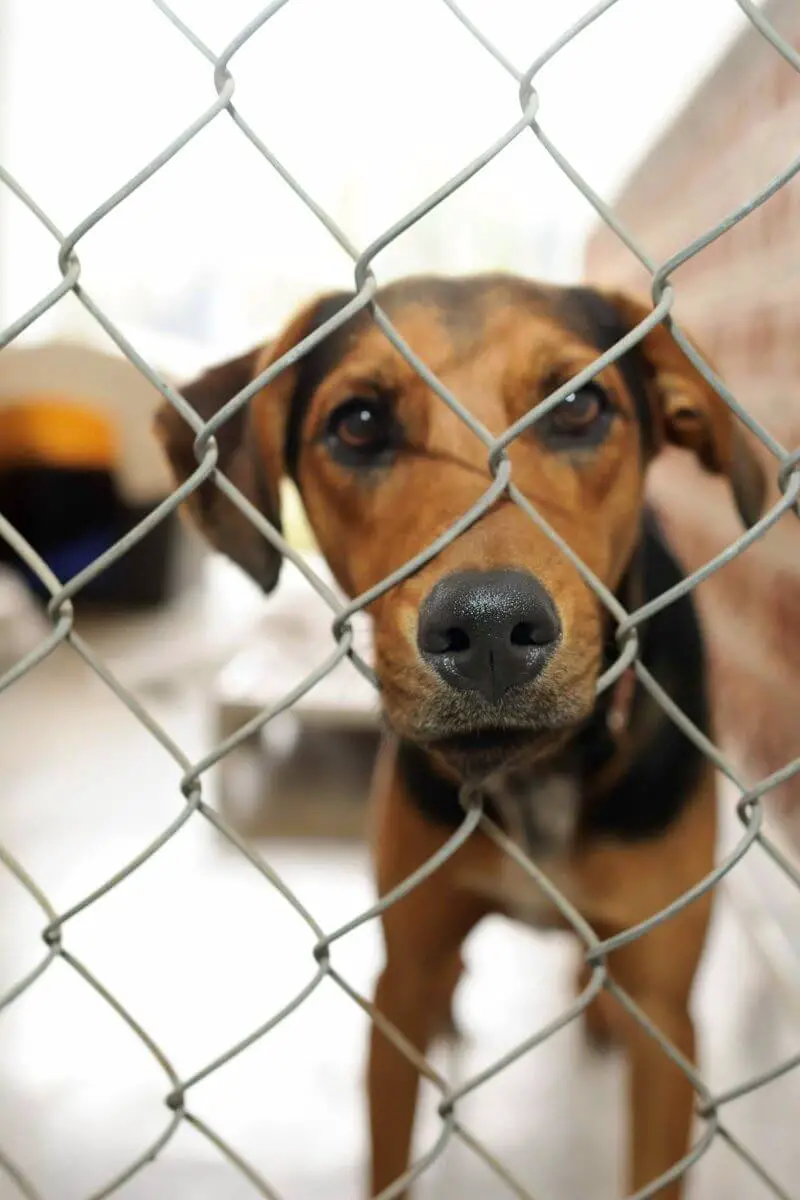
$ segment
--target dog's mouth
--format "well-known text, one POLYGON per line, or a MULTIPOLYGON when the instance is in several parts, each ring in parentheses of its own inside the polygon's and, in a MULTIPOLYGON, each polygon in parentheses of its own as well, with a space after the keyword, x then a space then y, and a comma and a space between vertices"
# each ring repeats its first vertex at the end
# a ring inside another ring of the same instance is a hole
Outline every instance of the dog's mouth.
POLYGON ((477 780, 503 766, 525 766, 539 763, 559 753, 594 705, 594 678, 589 672, 567 677, 563 669, 559 677, 531 687, 511 689, 498 704, 490 703, 477 693, 441 687, 432 692, 415 693, 412 688, 394 689, 391 675, 389 688, 384 687, 384 713, 390 728, 403 739, 438 757, 463 779, 477 780))
POLYGON ((431 749, 444 754, 479 754, 499 750, 510 752, 521 749, 530 744, 534 735, 531 730, 511 728, 487 727, 454 733, 435 739, 431 744, 431 749))
POLYGON ((476 779, 484 777, 497 769, 524 760, 532 763, 548 757, 561 747, 569 735, 566 729, 516 728, 485 726, 447 734, 425 741, 426 749, 440 756, 453 766, 464 779, 476 779))

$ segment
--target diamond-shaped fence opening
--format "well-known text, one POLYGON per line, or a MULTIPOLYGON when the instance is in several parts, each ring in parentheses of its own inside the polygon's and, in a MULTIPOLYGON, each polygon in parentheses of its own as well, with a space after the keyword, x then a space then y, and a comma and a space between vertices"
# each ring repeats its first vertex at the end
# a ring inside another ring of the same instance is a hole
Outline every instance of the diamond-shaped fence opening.
MULTIPOLYGON (((458 1102, 579 1017, 602 988, 610 991, 687 1076, 696 1094, 701 1127, 690 1152, 665 1175, 637 1193, 638 1200, 657 1194, 661 1185, 690 1171, 716 1141, 724 1140, 771 1195, 790 1195, 726 1124, 725 1105, 798 1066, 800 1055, 717 1095, 605 969, 608 952, 637 938, 719 884, 757 844, 792 885, 800 887, 799 871, 763 831, 764 797, 800 769, 800 758, 753 786, 669 699, 638 658, 638 630, 645 620, 686 594, 754 543, 786 513, 798 513, 800 451, 780 445, 725 386, 672 319, 675 271, 764 203, 800 171, 798 157, 747 202, 664 262, 653 262, 539 124, 538 72, 618 1, 602 0, 525 67, 516 67, 452 0, 443 0, 452 17, 515 82, 519 105, 493 143, 366 247, 357 247, 270 149, 268 135, 252 127, 236 105, 236 56, 289 0, 277 0, 261 10, 221 51, 212 50, 163 0, 153 0, 161 15, 207 65, 214 91, 209 103, 181 133, 71 230, 60 230, 19 180, 0 168, 0 178, 52 238, 61 279, 0 334, 0 347, 8 346, 67 294, 74 296, 125 356, 194 429, 197 467, 191 477, 114 545, 71 579, 58 579, 36 551, 1 514, 0 534, 48 592, 51 633, 2 675, 0 690, 12 689, 58 647, 68 645, 174 761, 180 775, 180 801, 173 821, 135 858, 65 912, 57 910, 38 880, 1 844, 1 861, 41 912, 42 943, 40 959, 0 999, 6 1009, 37 986, 59 959, 130 1030, 163 1073, 164 1113, 160 1134, 92 1195, 96 1198, 123 1194, 127 1183, 152 1163, 184 1124, 194 1127, 262 1197, 278 1197, 276 1189, 192 1108, 194 1089, 292 1016, 326 980, 368 1015, 439 1091, 440 1135, 400 1181, 382 1192, 382 1200, 398 1195, 436 1161, 452 1140, 459 1140, 479 1157, 511 1195, 532 1195, 462 1119, 458 1102), (373 673, 354 648, 352 617, 436 555, 483 516, 501 495, 513 501, 570 559, 617 623, 618 659, 598 683, 603 692, 632 664, 639 681, 684 733, 738 789, 742 838, 707 878, 650 920, 604 942, 541 870, 488 817, 479 798, 465 797, 464 821, 439 852, 397 888, 335 930, 307 908, 265 858, 244 842, 204 797, 204 778, 213 766, 308 692, 348 655, 369 680, 373 673), (485 168, 513 142, 532 136, 650 275, 653 310, 632 331, 498 438, 492 437, 408 346, 377 303, 373 263, 378 254, 485 168), (82 284, 81 240, 215 121, 229 121, 267 170, 274 170, 352 261, 356 298, 266 370, 206 423, 141 355, 82 284), (360 310, 365 310, 436 395, 483 443, 492 480, 481 499, 435 542, 369 592, 344 604, 218 468, 216 434, 259 390, 360 310), (749 531, 667 593, 629 613, 546 522, 515 484, 507 448, 557 403, 641 341, 662 320, 702 376, 771 456, 781 497, 749 531), (331 641, 328 656, 280 701, 199 759, 189 757, 76 630, 72 603, 84 587, 124 556, 196 490, 210 479, 274 547, 294 564, 331 610, 331 641), (480 828, 550 897, 584 947, 590 982, 578 999, 556 1019, 475 1076, 452 1088, 353 986, 337 966, 337 945, 426 880, 480 828), (310 933, 307 981, 282 1008, 189 1077, 183 1077, 158 1043, 71 944, 71 921, 99 904, 161 851, 190 822, 208 821, 289 905, 310 933)), ((735 0, 749 21, 794 70, 800 70, 800 57, 750 0, 735 0)), ((1 1148, 0 1166, 19 1195, 34 1198, 40 1193, 1 1148)))

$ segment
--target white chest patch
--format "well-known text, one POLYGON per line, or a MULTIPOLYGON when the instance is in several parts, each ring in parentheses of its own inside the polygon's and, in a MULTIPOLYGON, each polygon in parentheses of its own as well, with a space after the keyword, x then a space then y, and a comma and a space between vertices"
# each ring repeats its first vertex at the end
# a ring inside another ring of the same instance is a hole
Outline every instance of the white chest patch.
MULTIPOLYGON (((570 858, 577 826, 580 799, 575 779, 567 775, 552 774, 542 779, 499 777, 490 778, 482 789, 500 814, 507 837, 547 876, 550 882, 573 904, 579 905, 580 898, 576 893, 576 882, 570 870, 570 858)), ((494 870, 481 874, 465 874, 461 880, 466 888, 495 902, 514 918, 538 928, 557 928, 564 925, 564 918, 533 876, 509 854, 502 854, 494 870)))

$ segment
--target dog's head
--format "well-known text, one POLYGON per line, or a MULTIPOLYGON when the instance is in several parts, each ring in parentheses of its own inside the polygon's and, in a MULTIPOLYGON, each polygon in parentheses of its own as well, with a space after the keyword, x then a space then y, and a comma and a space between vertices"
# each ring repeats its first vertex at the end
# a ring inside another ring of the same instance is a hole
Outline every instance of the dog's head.
MULTIPOLYGON (((463 775, 478 775, 517 752, 553 748, 592 710, 605 632, 601 606, 574 566, 518 506, 504 496, 482 518, 421 569, 373 603, 377 671, 386 715, 397 733, 444 755, 463 775)), ((295 479, 321 550, 343 590, 351 596, 363 593, 420 552, 478 501, 491 483, 485 446, 422 380, 366 313, 361 311, 263 389, 217 434, 220 469, 277 526, 279 482, 284 473, 295 479)), ((612 590, 619 588, 639 539, 645 469, 666 443, 692 450, 707 469, 728 476, 744 523, 756 520, 763 502, 763 476, 726 406, 692 366, 664 326, 657 326, 638 346, 536 422, 508 448, 513 482, 588 566, 612 590)), ((410 279, 386 287, 377 298, 406 343, 493 435, 499 435, 641 321, 649 309, 627 296, 584 288, 551 288, 502 275, 455 279, 410 279)), ((206 420, 269 365, 343 307, 351 297, 337 294, 309 304, 273 344, 213 369, 182 391, 189 403, 206 420)), ((247 519, 211 484, 203 484, 188 504, 205 536, 269 590, 277 581, 281 558, 247 519)), ((195 470, 192 431, 171 406, 162 407, 156 425, 178 482, 195 470)))

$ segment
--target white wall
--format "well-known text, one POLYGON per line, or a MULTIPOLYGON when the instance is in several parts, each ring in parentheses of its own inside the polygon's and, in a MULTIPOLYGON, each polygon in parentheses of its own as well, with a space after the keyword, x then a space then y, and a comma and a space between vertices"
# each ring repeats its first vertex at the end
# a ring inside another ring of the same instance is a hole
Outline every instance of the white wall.
MULTIPOLYGON (((437 0, 291 0, 233 60, 238 105, 262 137, 361 247, 510 126, 519 115, 515 84, 437 0)), ((233 347, 270 332, 307 293, 352 280, 349 261, 223 114, 167 167, 79 244, 84 286, 121 322, 233 347)), ((69 229, 163 147, 215 98, 211 68, 154 6, 139 0, 5 0, 5 68, 0 120, 1 158, 64 231, 69 229)), ((542 125, 599 190, 608 195, 702 70, 742 21, 732 0, 622 0, 543 71, 540 83, 542 125)), ((378 279, 418 269, 453 271, 505 267, 553 277, 573 276, 591 212, 527 132, 486 172, 378 258, 378 279)), ((0 320, 15 318, 58 280, 55 244, 17 202, 4 197, 0 214, 0 320)), ((518 0, 464 0, 465 11, 522 67, 586 7, 586 0, 523 4, 518 0)), ((175 0, 179 14, 217 51, 260 9, 257 0, 175 0)), ((69 298, 35 330, 81 335, 88 326, 76 303, 69 298)))

